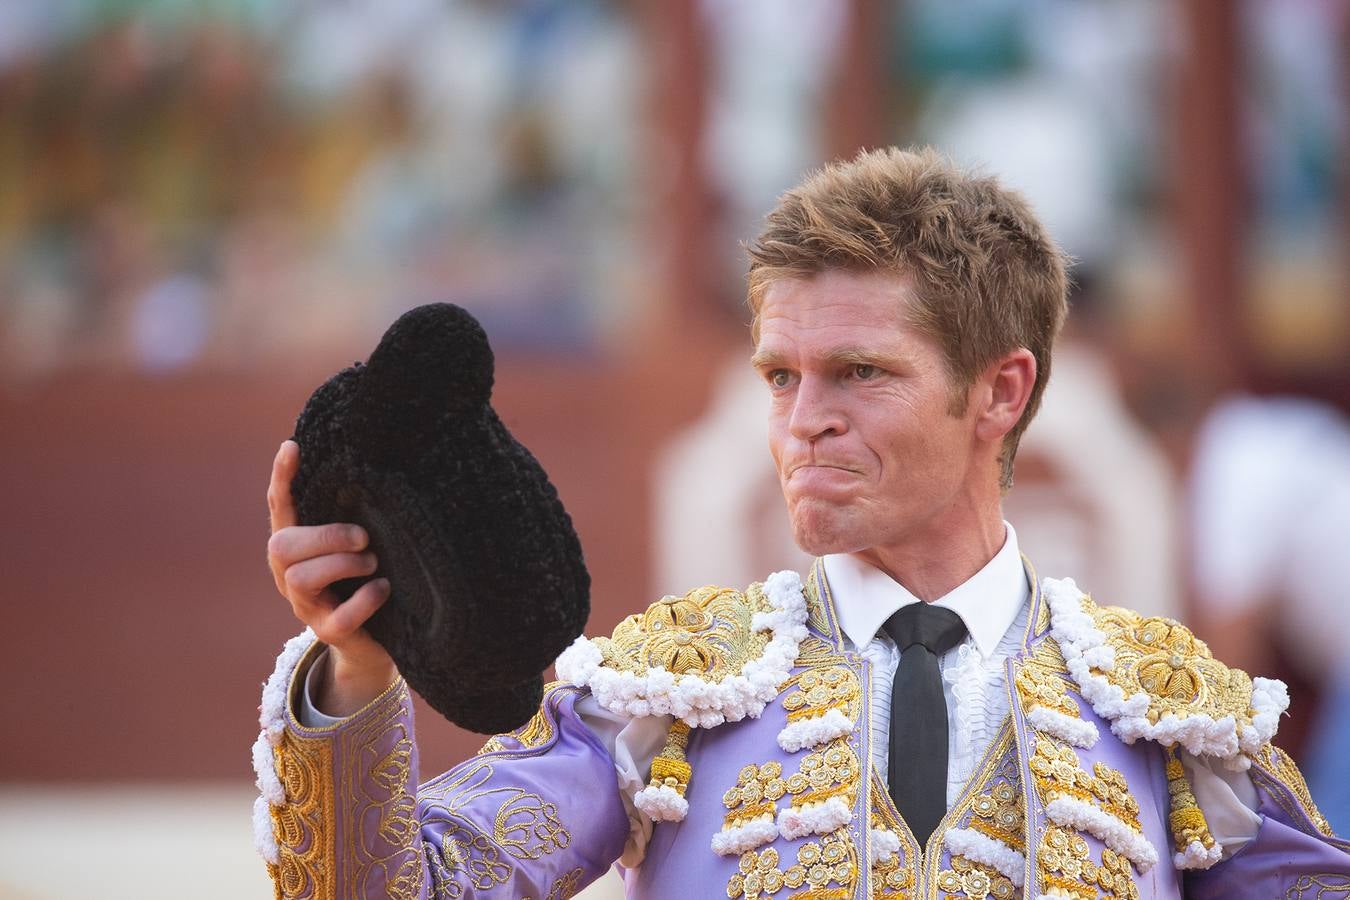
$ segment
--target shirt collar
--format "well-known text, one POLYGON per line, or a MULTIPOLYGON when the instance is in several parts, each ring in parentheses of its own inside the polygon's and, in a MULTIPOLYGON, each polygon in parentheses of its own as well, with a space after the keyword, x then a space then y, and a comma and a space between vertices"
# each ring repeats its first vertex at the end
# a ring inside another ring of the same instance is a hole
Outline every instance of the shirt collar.
MULTIPOLYGON (((1014 528, 1005 522, 1006 538, 1000 551, 972 577, 933 603, 951 609, 961 617, 981 654, 987 657, 993 653, 1030 594, 1014 528)), ((833 554, 822 557, 825 573, 833 595, 842 630, 857 649, 866 647, 891 615, 905 605, 920 602, 910 591, 878 569, 848 554, 833 554)))

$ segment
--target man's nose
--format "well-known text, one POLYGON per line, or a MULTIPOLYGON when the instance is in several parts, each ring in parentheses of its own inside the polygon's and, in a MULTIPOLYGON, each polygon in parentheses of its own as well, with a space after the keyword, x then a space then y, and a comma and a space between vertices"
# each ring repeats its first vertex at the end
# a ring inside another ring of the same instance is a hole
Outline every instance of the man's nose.
POLYGON ((808 376, 802 378, 796 393, 789 423, 789 432, 798 440, 809 441, 825 436, 841 434, 847 430, 847 422, 836 394, 824 379, 808 376))

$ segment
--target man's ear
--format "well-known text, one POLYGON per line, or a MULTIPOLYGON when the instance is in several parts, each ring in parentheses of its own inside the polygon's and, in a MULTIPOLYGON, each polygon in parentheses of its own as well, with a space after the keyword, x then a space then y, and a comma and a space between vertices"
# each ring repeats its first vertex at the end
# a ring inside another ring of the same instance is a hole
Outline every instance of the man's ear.
POLYGON ((976 434, 982 440, 999 443, 1006 434, 1014 428, 1029 403, 1037 372, 1036 359, 1027 348, 1018 348, 1002 356, 987 368, 981 381, 986 389, 978 393, 984 401, 982 408, 977 411, 976 434))

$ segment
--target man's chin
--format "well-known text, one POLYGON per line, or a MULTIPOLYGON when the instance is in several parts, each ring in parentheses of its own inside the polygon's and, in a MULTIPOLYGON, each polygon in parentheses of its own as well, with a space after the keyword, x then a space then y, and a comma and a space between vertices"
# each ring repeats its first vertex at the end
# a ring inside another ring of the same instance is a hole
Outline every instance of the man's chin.
POLYGON ((836 513, 832 515, 819 510, 798 510, 792 519, 794 541, 802 551, 812 556, 854 552, 859 549, 855 536, 851 534, 843 517, 836 513))

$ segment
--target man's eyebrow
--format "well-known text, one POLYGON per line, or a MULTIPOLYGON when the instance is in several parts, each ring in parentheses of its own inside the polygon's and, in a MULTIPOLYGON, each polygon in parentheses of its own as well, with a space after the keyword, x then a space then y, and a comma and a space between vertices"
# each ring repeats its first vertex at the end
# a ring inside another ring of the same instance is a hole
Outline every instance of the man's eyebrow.
POLYGON ((854 348, 842 348, 831 352, 826 356, 830 363, 839 366, 862 365, 862 364, 873 365, 881 364, 893 359, 894 355, 874 350, 865 350, 854 348))
POLYGON ((750 360, 751 366, 756 369, 762 369, 772 367, 780 367, 784 362, 784 358, 782 354, 775 350, 757 350, 752 356, 750 360))
MULTIPOLYGON (((899 363, 903 355, 895 350, 866 349, 847 347, 830 351, 825 358, 829 365, 837 367, 846 367, 856 365, 874 365, 884 367, 899 363)), ((786 359, 780 351, 770 349, 756 351, 752 356, 750 362, 753 368, 761 370, 786 366, 786 359)))

